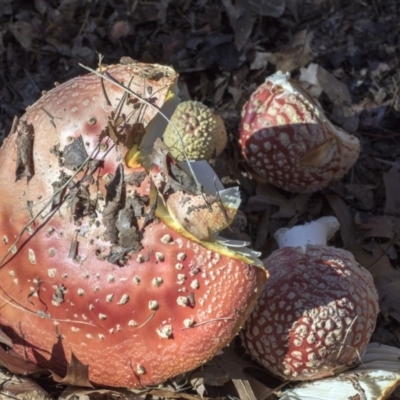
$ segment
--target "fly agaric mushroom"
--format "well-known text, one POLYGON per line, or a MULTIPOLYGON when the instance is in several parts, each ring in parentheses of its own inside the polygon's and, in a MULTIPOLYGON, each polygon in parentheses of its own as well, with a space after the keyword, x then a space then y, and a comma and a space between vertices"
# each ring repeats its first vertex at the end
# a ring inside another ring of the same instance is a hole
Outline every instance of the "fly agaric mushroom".
POLYGON ((169 124, 163 134, 163 140, 169 148, 171 155, 180 161, 188 159, 191 160, 208 160, 219 155, 225 148, 227 141, 227 135, 223 120, 210 109, 202 103, 195 101, 184 101, 177 106, 169 124))
POLYGON ((327 246, 326 241, 338 230, 339 224, 335 217, 323 217, 318 220, 302 226, 278 230, 275 236, 280 248, 263 262, 270 275, 261 293, 256 305, 241 334, 245 347, 253 357, 275 375, 287 380, 310 380, 334 375, 342 370, 351 366, 359 360, 374 330, 378 308, 378 298, 371 274, 365 269, 359 266, 351 253, 345 250, 327 246))
POLYGON ((65 374, 71 354, 89 367, 89 378, 92 383, 111 386, 136 387, 155 384, 202 364, 228 343, 241 327, 255 301, 266 275, 263 269, 253 265, 253 260, 220 244, 197 240, 174 223, 165 212, 160 212, 155 189, 145 168, 129 168, 130 149, 139 143, 147 124, 174 94, 177 75, 171 68, 128 61, 123 64, 103 67, 97 72, 75 78, 51 90, 35 103, 16 124, 0 150, 0 180, 8 195, 0 198, 0 278, 2 283, 0 297, 0 327, 13 341, 15 351, 27 359, 60 375, 65 374))
POLYGON ((244 106, 240 126, 240 143, 243 156, 254 171, 255 176, 285 190, 298 193, 310 193, 326 187, 343 176, 353 165, 357 160, 360 150, 360 143, 356 137, 335 126, 327 119, 318 103, 287 74, 278 72, 266 79, 265 83, 259 86, 244 106))

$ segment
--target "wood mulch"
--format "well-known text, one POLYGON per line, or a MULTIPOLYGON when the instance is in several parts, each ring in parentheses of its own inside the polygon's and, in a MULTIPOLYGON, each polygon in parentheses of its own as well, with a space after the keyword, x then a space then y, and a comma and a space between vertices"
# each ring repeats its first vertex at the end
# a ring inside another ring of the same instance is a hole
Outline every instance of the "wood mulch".
MULTIPOLYGON (((238 236, 249 240, 266 257, 275 247, 272 235, 277 228, 317 218, 322 215, 336 215, 342 226, 336 245, 349 249, 373 274, 379 292, 381 313, 373 340, 400 348, 400 90, 400 2, 393 0, 266 0, 223 0, 219 2, 208 0, 107 0, 37 0, 30 2, 19 0, 0 0, 0 141, 9 133, 14 116, 22 116, 25 109, 55 84, 85 72, 78 63, 95 68, 101 53, 105 64, 117 63, 123 55, 142 61, 172 65, 180 74, 179 82, 183 98, 204 102, 224 118, 230 137, 229 146, 213 165, 225 184, 240 183, 243 195, 241 223, 234 227, 238 236), (260 184, 249 178, 238 148, 238 125, 241 108, 257 85, 276 70, 288 71, 318 98, 332 121, 358 137, 362 144, 362 152, 356 165, 345 178, 323 191, 310 195, 289 194, 260 184)), ((145 393, 109 390, 86 391, 69 387, 61 398, 78 399, 201 399, 230 399, 237 398, 244 368, 254 364, 246 357, 239 360, 230 350, 226 357, 235 359, 236 363, 214 360, 198 371, 145 393)), ((20 398, 44 399, 57 398, 66 388, 41 378, 23 381, 15 394, 20 398)), ((262 389, 258 388, 258 396, 264 396, 268 389, 281 383, 263 373, 262 389)), ((399 391, 392 394, 391 399, 400 399, 399 391)))

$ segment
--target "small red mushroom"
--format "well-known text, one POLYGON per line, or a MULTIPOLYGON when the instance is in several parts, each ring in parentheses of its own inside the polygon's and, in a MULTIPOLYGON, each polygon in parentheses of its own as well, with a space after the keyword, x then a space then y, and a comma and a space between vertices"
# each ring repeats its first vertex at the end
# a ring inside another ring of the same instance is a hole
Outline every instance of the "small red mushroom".
POLYGON ((129 149, 138 144, 146 127, 173 90, 177 76, 172 68, 131 62, 102 68, 103 78, 93 73, 72 79, 47 93, 20 119, 0 150, 0 181, 7 194, 0 198, 0 279, 2 283, 0 297, 0 327, 14 342, 14 350, 27 359, 60 375, 65 375, 72 353, 84 364, 89 365, 89 379, 94 384, 128 387, 152 385, 201 365, 227 344, 243 325, 265 280, 266 271, 253 265, 250 259, 219 244, 196 240, 159 211, 154 187, 145 169, 128 167, 129 149), (146 104, 113 82, 124 85, 150 104, 146 104))
POLYGON ((241 337, 246 348, 252 356, 274 374, 286 380, 311 380, 334 375, 351 366, 359 360, 374 330, 378 311, 378 298, 371 274, 364 268, 359 266, 351 253, 345 250, 327 246, 326 242, 335 232, 340 225, 335 217, 324 217, 305 225, 277 230, 276 237, 280 248, 263 262, 270 275, 262 291, 254 309, 241 333, 241 337))
POLYGON ((240 129, 240 143, 243 155, 257 177, 285 190, 300 193, 313 192, 329 186, 333 182, 343 177, 357 160, 360 150, 360 143, 356 137, 333 125, 325 116, 321 108, 311 96, 286 74, 278 72, 268 78, 251 96, 243 108, 240 129))

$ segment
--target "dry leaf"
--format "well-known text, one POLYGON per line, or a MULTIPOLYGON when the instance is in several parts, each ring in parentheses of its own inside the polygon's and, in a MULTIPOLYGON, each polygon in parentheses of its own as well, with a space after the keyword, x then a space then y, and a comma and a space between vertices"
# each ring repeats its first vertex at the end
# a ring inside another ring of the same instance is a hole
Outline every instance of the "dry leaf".
MULTIPOLYGON (((125 189, 126 183, 122 165, 119 165, 112 179, 106 186, 106 205, 103 211, 103 223, 106 228, 105 234, 108 240, 112 243, 111 250, 107 259, 110 263, 122 265, 126 262, 126 255, 131 251, 138 252, 141 248, 141 241, 142 229, 145 224, 145 217, 152 218, 152 213, 146 214, 148 197, 141 197, 133 195, 127 195, 125 189), (140 218, 143 223, 138 223, 140 218)), ((134 184, 138 176, 135 177, 131 176, 134 184)))
POLYGON ((271 218, 291 218, 303 212, 311 196, 310 194, 299 194, 291 198, 287 198, 276 188, 270 185, 261 184, 257 186, 257 194, 249 198, 247 205, 248 210, 260 210, 265 209, 272 205, 279 207, 278 211, 271 214, 271 218))
POLYGON ((233 5, 232 0, 222 0, 222 4, 223 4, 227 13, 229 19, 230 25, 233 30, 235 34, 235 44, 237 49, 240 51, 247 42, 250 35, 253 29, 254 24, 256 20, 256 15, 242 7, 236 7, 236 5, 233 5))
POLYGON ((331 115, 331 119, 339 125, 348 131, 353 132, 357 130, 359 123, 359 117, 355 110, 351 107, 352 103, 351 95, 347 85, 339 80, 332 74, 320 66, 317 68, 317 78, 320 85, 326 94, 334 105, 331 115))
POLYGON ((343 184, 350 196, 353 196, 358 203, 357 208, 365 210, 370 210, 375 206, 374 195, 373 189, 376 188, 372 185, 360 184, 343 184))
POLYGON ((27 374, 36 372, 43 371, 43 369, 36 365, 23 359, 23 358, 12 350, 5 351, 1 346, 0 349, 0 363, 6 367, 10 372, 17 374, 27 374))
POLYGON ((381 311, 385 315, 389 314, 393 318, 400 322, 400 271, 392 267, 389 258, 386 254, 386 252, 391 244, 391 241, 380 244, 375 243, 373 249, 372 255, 375 261, 368 269, 372 273, 378 291, 380 302, 381 311))
POLYGON ((145 394, 141 395, 140 392, 137 395, 135 390, 123 389, 96 389, 90 390, 74 387, 68 386, 63 392, 60 396, 58 400, 142 400, 147 399, 145 394))
POLYGON ((334 194, 330 195, 325 195, 340 224, 340 232, 341 238, 346 249, 351 245, 358 242, 358 233, 352 215, 348 206, 338 195, 334 194))
MULTIPOLYGON (((151 395, 155 396, 158 398, 173 399, 194 400, 199 400, 198 396, 195 396, 187 393, 174 391, 170 390, 160 389, 152 389, 147 392, 147 393, 151 395)), ((208 398, 203 398, 203 400, 208 400, 208 398)))
POLYGON ((286 4, 286 0, 238 0, 237 5, 242 8, 242 9, 260 16, 266 16, 278 18, 282 15, 285 9, 286 4))
POLYGON ((80 135, 68 145, 64 147, 63 152, 63 156, 64 160, 63 165, 67 168, 71 170, 75 170, 81 167, 84 162, 87 161, 88 155, 83 140, 82 135, 80 135))
POLYGON ((400 184, 399 186, 400 178, 400 172, 398 166, 394 165, 389 171, 383 174, 383 180, 385 185, 386 193, 385 214, 390 215, 400 215, 400 184))
POLYGON ((254 364, 251 363, 238 356, 232 346, 228 346, 223 351, 223 353, 215 357, 214 361, 225 370, 232 380, 239 395, 240 400, 258 400, 267 398, 273 391, 273 389, 267 387, 252 378, 243 371, 247 367, 254 367, 254 364))
POLYGON ((53 374, 53 377, 56 382, 72 386, 84 387, 88 387, 93 388, 89 380, 89 366, 81 363, 71 351, 71 358, 70 363, 67 369, 67 373, 65 377, 61 378, 53 374))
POLYGON ((290 72, 296 69, 307 65, 313 58, 311 46, 311 42, 313 38, 313 32, 309 32, 306 30, 301 30, 295 34, 290 42, 279 52, 274 53, 271 57, 270 62, 275 65, 277 70, 285 72, 290 72))
POLYGON ((348 88, 344 83, 340 81, 332 74, 320 66, 318 66, 317 73, 317 79, 320 85, 331 101, 333 103, 337 105, 351 105, 352 99, 350 92, 348 88))
POLYGON ((110 242, 115 244, 118 243, 118 230, 116 226, 116 222, 119 210, 123 208, 123 198, 124 176, 123 169, 122 165, 119 165, 116 170, 114 175, 112 179, 106 186, 107 193, 106 194, 106 205, 103 212, 103 221, 102 221, 106 228, 106 232, 107 238, 110 242))
POLYGON ((203 398, 206 393, 206 385, 213 386, 222 386, 229 382, 230 378, 228 374, 220 367, 216 364, 214 360, 211 360, 193 372, 190 376, 190 382, 192 386, 197 393, 203 398))
POLYGON ((370 242, 368 247, 370 247, 372 251, 366 251, 365 246, 354 242, 346 248, 354 255, 359 264, 369 270, 373 277, 379 295, 381 312, 387 317, 389 315, 400 322, 400 271, 392 267, 389 257, 386 253, 393 241, 388 241, 388 242, 381 244, 370 242))
POLYGON ((375 237, 390 239, 393 239, 395 235, 395 230, 394 232, 396 218, 388 216, 377 216, 371 215, 364 213, 357 213, 355 216, 355 222, 363 239, 375 237))
POLYGON ((50 399, 49 395, 32 379, 24 376, 18 375, 20 376, 13 375, 8 372, 4 372, 0 369, 0 385, 2 389, 19 398, 24 400, 33 399, 50 399))
POLYGON ((30 51, 32 50, 32 41, 34 37, 32 28, 32 24, 30 22, 26 21, 19 20, 9 26, 11 32, 15 38, 25 50, 30 51))

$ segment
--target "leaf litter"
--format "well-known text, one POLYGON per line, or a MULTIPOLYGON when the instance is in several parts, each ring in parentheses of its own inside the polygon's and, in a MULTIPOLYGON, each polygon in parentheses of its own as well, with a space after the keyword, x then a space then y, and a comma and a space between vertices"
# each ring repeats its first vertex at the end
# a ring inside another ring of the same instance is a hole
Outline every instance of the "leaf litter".
MULTIPOLYGON (((399 158, 400 144, 398 127, 400 122, 399 61, 397 46, 400 5, 394 1, 353 2, 318 0, 256 2, 243 0, 236 2, 225 0, 219 5, 207 0, 194 4, 188 1, 136 2, 132 5, 122 1, 92 3, 64 0, 38 0, 28 6, 5 0, 0 10, 0 43, 1 67, 0 137, 4 138, 10 130, 15 115, 21 116, 25 108, 58 81, 64 81, 83 72, 79 64, 97 66, 97 52, 104 54, 106 63, 115 63, 124 55, 147 62, 172 64, 180 73, 180 86, 186 87, 188 97, 201 101, 214 108, 225 119, 231 139, 227 149, 213 164, 222 180, 234 186, 240 181, 244 223, 237 223, 235 232, 245 236, 267 256, 274 248, 272 234, 279 227, 310 220, 322 215, 336 215, 341 223, 341 231, 334 244, 351 250, 358 261, 372 272, 380 295, 381 314, 376 333, 380 342, 400 347, 400 312, 399 307, 400 263, 398 258, 400 226, 399 158), (340 126, 356 134, 362 141, 362 155, 352 171, 341 181, 322 192, 309 196, 288 194, 265 186, 249 178, 237 148, 237 129, 241 107, 258 84, 278 68, 290 70, 319 100, 331 119, 340 126), (62 29, 67 23, 70 29, 62 29)), ((201 398, 225 399, 274 398, 267 392, 281 383, 276 383, 263 393, 255 383, 229 368, 221 374, 249 392, 238 390, 228 382, 218 387, 206 377, 210 370, 208 364, 194 373, 203 383, 192 385, 188 374, 182 387, 174 379, 160 387, 143 391, 87 390, 70 386, 69 399, 120 399, 201 398)), ((118 232, 110 233, 117 247, 124 247, 138 228, 135 218, 143 212, 141 201, 124 199, 129 207, 110 194, 110 217, 118 227, 118 232), (117 223, 119 213, 129 215, 130 224, 117 223)), ((55 181, 53 208, 68 199, 77 216, 94 211, 83 186, 71 175, 55 181)), ((31 150, 34 134, 21 125, 16 174, 17 180, 34 175, 31 150)), ((130 147, 141 130, 141 126, 133 126, 127 132, 125 122, 117 112, 103 135, 130 147)), ((46 391, 22 385, 19 398, 57 398, 63 392, 63 385, 51 385, 35 372, 32 376, 33 382, 51 389, 46 391)), ((78 168, 95 168, 85 156, 83 147, 76 141, 62 150, 72 173, 78 168)), ((11 343, 6 340, 0 359, 11 368, 33 372, 36 368, 12 357, 11 343)), ((235 360, 239 372, 255 364, 245 356, 235 360)), ((118 183, 138 185, 143 176, 123 176, 118 183)), ((256 377, 265 389, 268 372, 256 377)), ((115 252, 115 263, 123 260, 124 250, 115 252)), ((12 382, 29 378, 13 376, 12 382)), ((400 393, 393 393, 392 399, 400 398, 400 393)), ((49 207, 44 202, 41 214, 49 207)), ((3 383, 11 378, 1 376, 3 383)))

